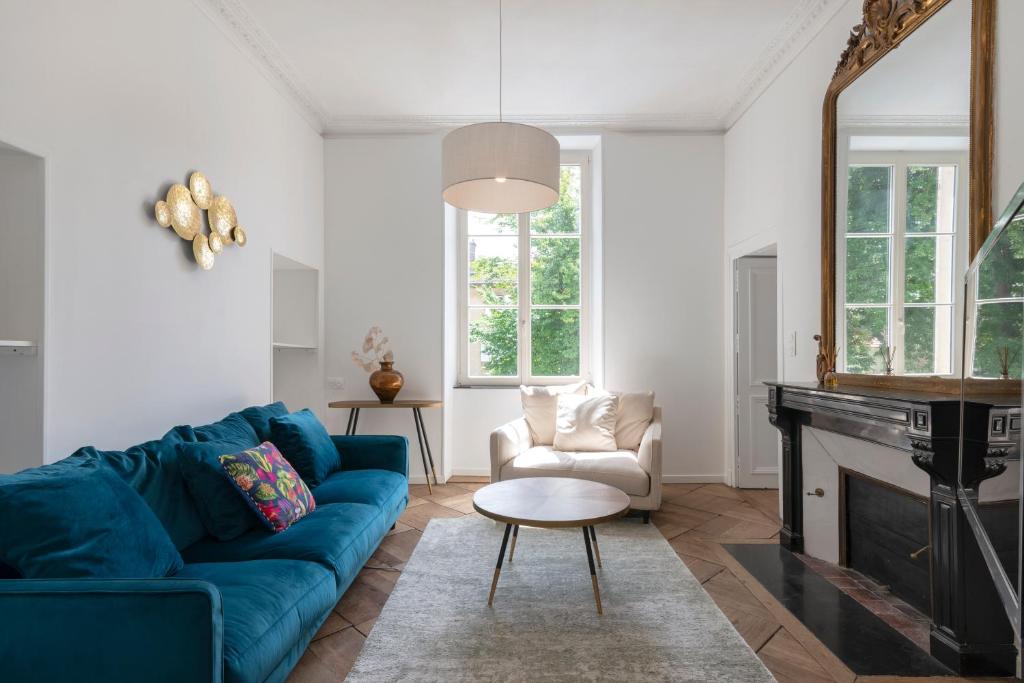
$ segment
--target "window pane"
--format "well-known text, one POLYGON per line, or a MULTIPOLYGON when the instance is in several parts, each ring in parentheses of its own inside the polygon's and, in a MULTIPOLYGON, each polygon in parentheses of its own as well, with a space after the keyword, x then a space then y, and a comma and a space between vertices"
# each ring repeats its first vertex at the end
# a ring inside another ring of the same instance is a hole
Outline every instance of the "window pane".
POLYGON ((952 235, 935 236, 907 236, 905 244, 905 303, 951 303, 953 294, 954 258, 954 239, 952 235))
POLYGON ((531 352, 532 374, 536 376, 578 376, 580 369, 580 314, 578 310, 553 309, 532 310, 531 319, 531 352))
POLYGON ((1002 355, 1009 354, 1009 376, 1014 379, 1021 378, 1022 361, 1020 352, 1024 333, 1024 305, 1020 302, 1000 302, 979 305, 977 312, 974 366, 974 375, 980 377, 997 378, 1001 376, 1003 368, 1002 355))
POLYGON ((469 305, 516 305, 518 301, 518 237, 488 237, 470 236, 468 240, 469 278, 469 305))
POLYGON ((955 227, 956 166, 909 166, 907 170, 907 232, 953 232, 955 227))
POLYGON ((580 301, 580 238, 531 238, 531 299, 533 304, 544 305, 578 305, 580 301))
POLYGON ((473 212, 467 212, 467 235, 514 235, 518 233, 518 216, 514 214, 489 214, 473 212))
POLYGON ((848 237, 846 241, 846 303, 889 303, 889 262, 890 238, 859 238, 848 237))
POLYGON ((848 308, 846 312, 846 373, 880 373, 884 371, 884 362, 880 353, 881 347, 886 345, 888 326, 888 308, 848 308))
POLYGON ((979 270, 978 281, 978 299, 987 299, 1018 297, 1024 296, 1024 215, 1016 219, 1006 227, 1003 236, 997 241, 992 250, 983 262, 979 270))
POLYGON ((888 166, 850 166, 848 174, 847 232, 890 232, 890 195, 892 168, 888 166))
POLYGON ((518 372, 518 313, 516 309, 469 309, 469 376, 516 376, 518 372))
POLYGON ((904 316, 905 372, 915 374, 951 374, 952 368, 952 306, 930 307, 910 307, 905 309, 904 316))
POLYGON ((551 207, 531 213, 530 226, 532 232, 536 234, 550 234, 554 233, 571 234, 580 232, 581 178, 581 166, 561 166, 560 177, 560 194, 558 202, 551 207))

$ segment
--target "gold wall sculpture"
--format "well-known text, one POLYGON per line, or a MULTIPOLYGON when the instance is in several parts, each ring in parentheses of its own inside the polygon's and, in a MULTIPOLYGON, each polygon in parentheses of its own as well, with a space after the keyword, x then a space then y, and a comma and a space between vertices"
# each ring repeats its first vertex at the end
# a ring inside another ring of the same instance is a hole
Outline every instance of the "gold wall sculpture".
POLYGON ((197 264, 204 270, 209 270, 213 267, 216 255, 222 253, 225 247, 234 244, 244 246, 247 240, 246 232, 238 224, 236 212, 231 202, 226 197, 214 194, 210 182, 203 173, 196 171, 190 175, 188 187, 175 183, 167 192, 166 199, 157 201, 154 208, 155 219, 161 227, 171 227, 180 238, 193 242, 193 254, 197 264), (203 234, 202 211, 207 211, 207 221, 210 231, 209 235, 203 234))

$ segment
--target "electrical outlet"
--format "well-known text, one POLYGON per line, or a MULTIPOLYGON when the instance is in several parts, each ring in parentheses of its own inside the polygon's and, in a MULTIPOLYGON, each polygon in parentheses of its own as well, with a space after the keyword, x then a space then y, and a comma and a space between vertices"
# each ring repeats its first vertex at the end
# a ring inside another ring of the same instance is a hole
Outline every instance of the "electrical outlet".
POLYGON ((329 389, 336 390, 344 390, 344 377, 327 377, 327 385, 329 389))

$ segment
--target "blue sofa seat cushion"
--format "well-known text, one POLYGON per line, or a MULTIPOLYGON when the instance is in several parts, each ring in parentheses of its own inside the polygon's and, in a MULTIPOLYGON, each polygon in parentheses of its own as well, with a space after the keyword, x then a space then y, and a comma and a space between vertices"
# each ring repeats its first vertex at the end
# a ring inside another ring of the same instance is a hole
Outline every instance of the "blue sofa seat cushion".
POLYGON ((408 481, 406 477, 396 472, 376 469, 359 470, 343 471, 332 473, 313 493, 319 504, 339 503, 343 502, 373 505, 390 511, 408 499, 408 481))
POLYGON ((339 452, 324 426, 310 410, 304 409, 288 415, 270 419, 271 436, 270 440, 298 472, 307 485, 314 488, 326 479, 329 474, 341 468, 341 461, 339 452))
POLYGON ((178 571, 182 565, 181 557, 161 523, 143 499, 113 472, 103 467, 70 468, 61 476, 47 477, 16 475, 0 477, 0 561, 16 569, 25 578, 159 578, 178 571))
POLYGON ((220 464, 219 456, 233 453, 238 447, 233 441, 209 441, 200 443, 185 443, 177 445, 180 468, 204 526, 211 536, 221 541, 232 540, 261 523, 255 513, 241 496, 220 464))
POLYGON ((175 577, 205 580, 215 585, 221 593, 224 619, 224 641, 223 646, 225 681, 229 683, 264 682, 296 645, 310 639, 336 601, 335 579, 332 572, 318 564, 288 560, 259 560, 244 562, 187 564, 175 577))
POLYGON ((391 523, 381 509, 373 506, 355 503, 333 503, 319 506, 310 514, 279 534, 261 527, 252 530, 229 542, 219 542, 212 539, 205 539, 182 551, 186 563, 207 562, 233 562, 268 559, 287 559, 314 562, 334 571, 339 589, 344 588, 361 568, 364 561, 373 551, 391 523))
POLYGON ((275 417, 287 415, 289 411, 283 402, 279 401, 263 406, 252 406, 237 413, 248 422, 254 430, 260 442, 271 440, 270 420, 275 417))

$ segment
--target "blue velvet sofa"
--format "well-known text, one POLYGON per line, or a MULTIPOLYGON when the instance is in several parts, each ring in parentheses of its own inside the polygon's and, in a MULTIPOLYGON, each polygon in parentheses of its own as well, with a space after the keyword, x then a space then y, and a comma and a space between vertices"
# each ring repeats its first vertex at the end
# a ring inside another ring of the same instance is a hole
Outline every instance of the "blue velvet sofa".
MULTIPOLYGON (((92 681, 259 682, 284 680, 329 614, 408 503, 407 440, 397 436, 331 436, 340 455, 341 467, 313 490, 317 505, 314 512, 279 534, 257 527, 226 543, 207 536, 177 463, 176 444, 189 441, 224 440, 226 424, 241 416, 251 424, 259 440, 265 440, 270 406, 249 408, 212 425, 176 427, 161 438, 121 451, 100 451, 87 446, 60 462, 27 471, 42 477, 59 475, 65 468, 109 467, 140 494, 159 519, 186 563, 175 575, 157 579, 23 579, 9 568, 0 568, 0 623, 0 681, 92 681)), ((239 449, 255 446, 250 437, 235 435, 239 449)))

